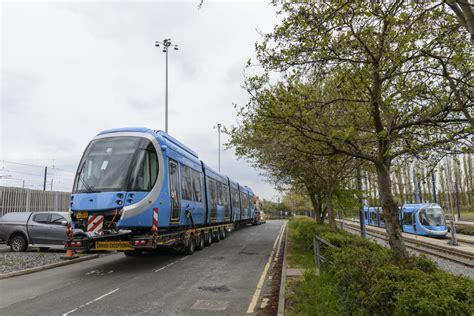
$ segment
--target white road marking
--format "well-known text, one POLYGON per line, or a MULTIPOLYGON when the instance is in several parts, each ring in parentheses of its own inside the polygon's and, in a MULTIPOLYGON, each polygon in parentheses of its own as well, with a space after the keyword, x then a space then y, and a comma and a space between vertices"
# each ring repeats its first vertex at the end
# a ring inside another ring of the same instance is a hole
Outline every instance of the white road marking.
POLYGON ((112 294, 118 291, 120 289, 118 288, 114 290, 113 290, 86 303, 74 309, 63 314, 63 316, 66 316, 84 307, 89 305, 106 297, 107 296, 112 294))
POLYGON ((184 257, 180 259, 170 263, 154 271, 154 272, 158 272, 163 270, 177 263, 186 259, 188 257, 184 257))
POLYGON ((286 224, 287 223, 284 223, 281 228, 274 243, 271 253, 265 266, 257 285, 257 287, 255 291, 251 301, 248 308, 247 313, 248 314, 254 313, 255 308, 257 304, 258 299, 260 296, 266 276, 270 267, 274 255, 276 250, 277 244, 279 244, 281 239, 282 239, 284 230, 285 230, 286 224))

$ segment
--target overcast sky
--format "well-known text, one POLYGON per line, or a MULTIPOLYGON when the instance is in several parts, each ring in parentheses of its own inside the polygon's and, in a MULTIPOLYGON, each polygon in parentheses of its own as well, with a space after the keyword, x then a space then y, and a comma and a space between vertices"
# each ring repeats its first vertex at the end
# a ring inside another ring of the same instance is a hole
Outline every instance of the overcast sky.
MULTIPOLYGON (((25 166, 18 163, 55 167, 50 173, 54 179, 54 189, 70 190, 74 171, 87 144, 101 130, 118 127, 141 126, 164 130, 165 54, 153 45, 155 41, 170 38, 179 46, 179 51, 169 51, 169 133, 199 153, 202 160, 217 169, 217 130, 213 128, 219 122, 227 126, 236 123, 236 113, 232 103, 244 105, 249 97, 241 87, 244 79, 244 67, 248 59, 254 57, 254 43, 262 38, 259 32, 269 32, 277 22, 276 9, 266 1, 254 2, 205 1, 200 11, 197 0, 184 2, 134 1, 70 2, 66 1, 46 2, 1 1, 1 48, 0 161, 0 185, 22 185, 22 179, 31 188, 42 186, 42 168, 25 166)), ((252 187, 256 194, 268 198, 274 197, 276 192, 255 169, 242 160, 237 160, 232 149, 222 153, 221 162, 223 172, 241 183, 252 187)))

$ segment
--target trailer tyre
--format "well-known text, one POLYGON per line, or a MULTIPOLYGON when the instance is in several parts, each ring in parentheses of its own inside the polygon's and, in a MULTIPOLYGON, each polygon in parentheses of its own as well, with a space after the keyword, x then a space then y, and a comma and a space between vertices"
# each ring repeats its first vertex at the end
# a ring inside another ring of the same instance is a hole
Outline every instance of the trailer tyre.
POLYGON ((221 228, 220 231, 220 239, 223 240, 226 238, 226 230, 225 228, 221 228))
POLYGON ((189 255, 193 254, 195 252, 196 248, 196 243, 194 238, 192 237, 188 240, 187 244, 184 249, 184 254, 189 255))
POLYGON ((220 232, 218 229, 217 231, 213 232, 213 239, 212 237, 213 242, 219 242, 221 240, 220 235, 221 237, 220 232))
POLYGON ((10 247, 13 252, 24 252, 27 248, 28 245, 27 242, 26 238, 22 235, 17 235, 13 237, 10 242, 10 247))
POLYGON ((204 233, 205 239, 205 245, 206 247, 211 246, 212 242, 212 231, 207 232, 209 233, 204 233))
POLYGON ((197 243, 196 248, 197 250, 201 250, 204 249, 205 245, 205 234, 202 232, 197 238, 197 243))

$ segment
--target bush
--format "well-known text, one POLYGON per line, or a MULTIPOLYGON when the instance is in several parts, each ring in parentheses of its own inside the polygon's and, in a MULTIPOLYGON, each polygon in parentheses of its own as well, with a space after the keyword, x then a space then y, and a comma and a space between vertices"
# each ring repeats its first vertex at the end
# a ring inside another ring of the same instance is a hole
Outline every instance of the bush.
POLYGON ((331 248, 325 251, 325 255, 332 264, 325 264, 323 272, 320 276, 306 275, 301 285, 297 308, 299 313, 306 315, 348 314, 355 315, 472 315, 474 310, 474 281, 450 274, 441 270, 430 260, 425 256, 411 257, 409 261, 401 265, 394 262, 391 251, 375 243, 343 231, 339 232, 331 232, 327 226, 318 225, 305 219, 296 219, 289 224, 296 228, 298 243, 306 246, 311 245, 313 232, 317 231, 317 234, 339 248, 331 248))

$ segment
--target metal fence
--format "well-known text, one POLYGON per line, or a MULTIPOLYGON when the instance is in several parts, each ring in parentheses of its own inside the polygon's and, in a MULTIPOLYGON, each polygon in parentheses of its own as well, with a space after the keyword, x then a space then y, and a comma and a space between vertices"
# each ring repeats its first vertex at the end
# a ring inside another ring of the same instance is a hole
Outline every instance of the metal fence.
POLYGON ((325 248, 335 248, 337 247, 333 245, 327 241, 315 234, 313 234, 313 252, 316 266, 320 273, 323 269, 323 263, 331 263, 324 257, 323 253, 325 248))
POLYGON ((70 204, 70 198, 71 194, 67 192, 51 191, 43 191, 12 187, 6 187, 0 186, 0 216, 10 212, 26 212, 49 211, 68 211, 70 204))

